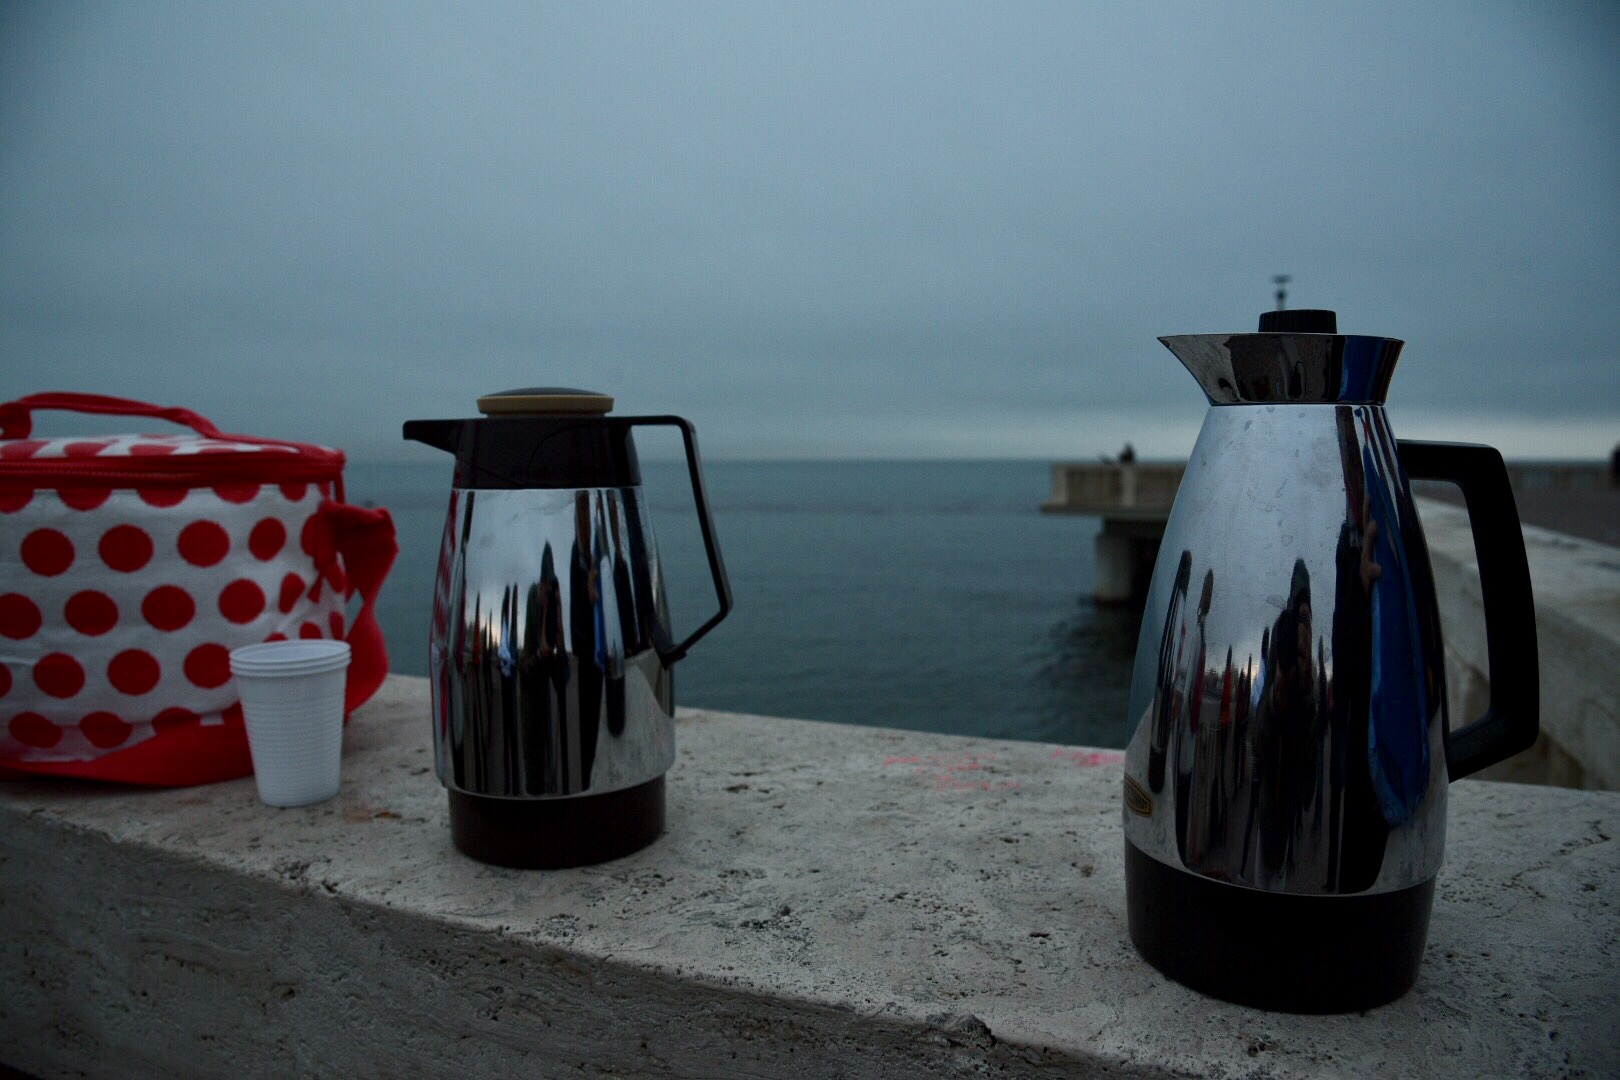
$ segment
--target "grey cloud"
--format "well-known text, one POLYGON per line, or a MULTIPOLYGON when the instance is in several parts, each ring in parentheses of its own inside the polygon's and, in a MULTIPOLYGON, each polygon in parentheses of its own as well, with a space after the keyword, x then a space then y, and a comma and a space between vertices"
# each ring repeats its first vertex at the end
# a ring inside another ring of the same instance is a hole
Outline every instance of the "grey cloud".
POLYGON ((64 386, 186 402, 232 426, 338 443, 361 455, 397 453, 400 418, 466 410, 478 392, 539 381, 584 383, 617 393, 628 408, 690 413, 724 455, 1084 453, 1121 417, 1179 440, 1202 402, 1155 335, 1246 328, 1268 299, 1271 273, 1294 273, 1293 303, 1338 307, 1345 329, 1407 338, 1397 400, 1428 415, 1540 420, 1550 452, 1604 452, 1589 434, 1620 423, 1615 294, 1620 283, 1620 71, 1616 17, 1603 7, 1347 6, 1324 14, 1265 5, 827 6, 58 6, 6 8, 0 60, 0 393, 64 386))

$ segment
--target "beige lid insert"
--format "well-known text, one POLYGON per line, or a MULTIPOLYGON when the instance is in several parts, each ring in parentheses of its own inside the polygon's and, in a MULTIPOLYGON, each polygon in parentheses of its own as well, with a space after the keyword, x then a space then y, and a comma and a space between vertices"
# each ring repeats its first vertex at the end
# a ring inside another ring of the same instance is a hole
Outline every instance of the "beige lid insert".
POLYGON ((477 398, 478 409, 485 415, 604 414, 612 410, 614 399, 610 396, 579 389, 552 387, 533 387, 509 390, 477 398))

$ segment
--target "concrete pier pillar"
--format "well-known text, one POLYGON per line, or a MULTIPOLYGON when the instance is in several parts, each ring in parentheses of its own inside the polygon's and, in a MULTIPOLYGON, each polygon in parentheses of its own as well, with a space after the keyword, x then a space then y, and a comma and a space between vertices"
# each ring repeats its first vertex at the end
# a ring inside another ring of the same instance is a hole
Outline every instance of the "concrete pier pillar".
POLYGON ((1095 541, 1095 574, 1093 600, 1100 604, 1138 604, 1145 600, 1165 526, 1164 521, 1113 517, 1105 517, 1104 526, 1095 541))
POLYGON ((1095 563, 1094 600, 1100 604, 1126 604, 1132 599, 1134 556, 1134 540, 1130 537, 1110 532, 1105 523, 1105 529, 1097 535, 1095 543, 1095 563))

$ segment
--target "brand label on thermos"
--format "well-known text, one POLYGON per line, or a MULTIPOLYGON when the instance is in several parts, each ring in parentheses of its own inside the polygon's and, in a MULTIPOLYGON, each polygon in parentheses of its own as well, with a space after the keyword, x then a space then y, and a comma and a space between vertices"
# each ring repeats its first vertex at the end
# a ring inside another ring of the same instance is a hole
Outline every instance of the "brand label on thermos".
POLYGON ((1139 783, 1127 774, 1124 778, 1124 799, 1126 807, 1132 812, 1145 817, 1151 817, 1153 810, 1152 799, 1139 783))

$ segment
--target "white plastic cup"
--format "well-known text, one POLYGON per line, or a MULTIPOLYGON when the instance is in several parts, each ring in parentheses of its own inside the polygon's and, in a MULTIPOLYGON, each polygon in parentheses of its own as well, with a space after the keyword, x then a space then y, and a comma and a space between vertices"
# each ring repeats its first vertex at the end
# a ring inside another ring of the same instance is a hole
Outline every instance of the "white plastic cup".
POLYGON ((339 790, 346 677, 351 652, 348 642, 322 639, 305 639, 244 646, 230 652, 230 664, 240 698, 260 800, 269 806, 288 807, 318 803, 334 797, 339 790))

